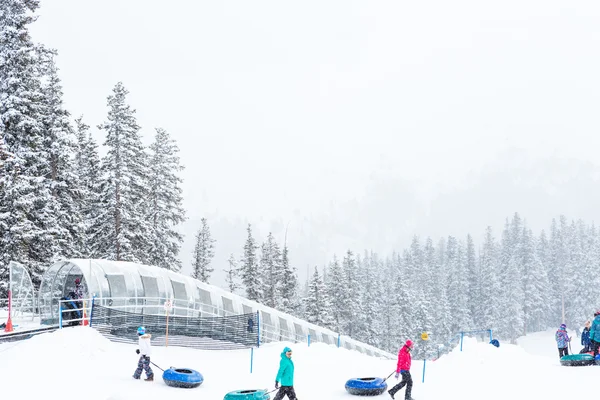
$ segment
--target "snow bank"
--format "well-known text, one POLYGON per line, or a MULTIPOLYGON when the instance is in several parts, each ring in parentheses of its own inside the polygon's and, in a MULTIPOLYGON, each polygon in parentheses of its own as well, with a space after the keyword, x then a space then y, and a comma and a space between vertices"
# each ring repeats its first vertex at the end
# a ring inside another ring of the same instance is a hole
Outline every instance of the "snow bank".
MULTIPOLYGON (((205 381, 199 388, 188 390, 167 387, 162 380, 162 372, 153 365, 157 378, 154 382, 134 381, 131 376, 137 365, 136 346, 110 342, 94 330, 86 327, 76 327, 38 336, 25 341, 0 345, 0 375, 9 387, 4 388, 5 393, 18 390, 26 398, 63 399, 71 395, 97 400, 164 399, 201 399, 220 400, 230 391, 241 389, 272 389, 282 349, 286 346, 292 347, 296 371, 294 384, 300 400, 335 400, 357 398, 345 393, 344 384, 348 378, 374 376, 385 377, 395 369, 395 361, 373 358, 360 353, 319 343, 307 344, 280 343, 264 345, 254 351, 254 372, 250 374, 250 350, 206 351, 174 347, 154 347, 152 361, 164 369, 172 366, 196 369, 204 375, 205 381)), ((598 367, 560 367, 552 332, 543 332, 519 339, 519 345, 501 344, 500 348, 465 337, 462 353, 458 347, 438 360, 426 362, 426 382, 422 384, 423 360, 413 360, 412 374, 415 382, 413 394, 417 400, 438 400, 446 398, 475 399, 554 399, 589 396, 593 380, 600 371, 598 367)), ((397 382, 393 376, 388 381, 390 387, 397 382)), ((401 391, 396 398, 404 398, 401 391)))

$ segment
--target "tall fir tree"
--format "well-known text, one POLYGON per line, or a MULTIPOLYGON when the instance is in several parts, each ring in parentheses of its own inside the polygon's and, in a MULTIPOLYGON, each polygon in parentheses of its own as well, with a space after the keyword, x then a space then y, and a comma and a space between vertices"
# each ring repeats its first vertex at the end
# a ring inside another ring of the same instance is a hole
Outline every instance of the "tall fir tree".
POLYGON ((45 152, 49 162, 47 172, 49 188, 52 195, 51 207, 53 211, 55 224, 53 228, 56 233, 54 240, 56 257, 67 258, 80 258, 84 252, 85 234, 86 228, 82 213, 81 207, 83 196, 73 158, 77 148, 74 131, 69 119, 70 115, 64 107, 62 98, 63 94, 61 85, 54 59, 56 52, 40 48, 38 54, 42 84, 43 104, 43 119, 45 152))
POLYGON ((468 301, 470 309, 470 313, 474 329, 477 329, 481 324, 481 317, 479 303, 480 305, 482 299, 480 291, 481 287, 480 281, 481 275, 479 268, 481 266, 477 263, 475 245, 472 236, 467 234, 466 253, 466 270, 468 278, 468 301))
POLYGON ((535 239, 531 230, 524 226, 522 237, 521 258, 523 272, 522 276, 524 296, 523 312, 524 314, 524 329, 523 334, 525 335, 529 332, 533 332, 541 329, 549 311, 547 295, 549 287, 546 271, 538 256, 536 249, 535 239))
POLYGON ((92 224, 98 216, 101 206, 99 193, 102 186, 101 183, 100 160, 98 153, 98 146, 92 136, 88 125, 83 122, 83 115, 75 120, 75 131, 77 142, 77 148, 75 154, 75 164, 78 177, 80 196, 79 208, 84 225, 84 238, 81 250, 82 258, 98 258, 92 251, 92 224))
POLYGON ((150 148, 148 190, 148 219, 151 225, 147 259, 150 264, 178 272, 181 268, 181 262, 179 258, 179 254, 183 237, 180 231, 180 226, 185 220, 185 211, 183 207, 182 180, 179 173, 184 169, 180 162, 179 151, 176 143, 170 136, 167 131, 161 128, 157 128, 155 138, 150 148))
POLYGON ((237 282, 238 269, 237 264, 237 260, 232 252, 228 260, 228 269, 224 272, 226 272, 226 278, 225 276, 226 284, 228 289, 231 293, 235 293, 239 286, 237 282))
POLYGON ((280 276, 281 280, 279 288, 280 308, 281 311, 288 313, 292 315, 299 316, 300 309, 298 289, 298 281, 296 269, 293 265, 290 264, 288 247, 286 242, 281 253, 281 259, 280 276))
POLYGON ((214 270, 214 269, 209 266, 214 256, 214 245, 215 241, 211 235, 209 226, 206 218, 202 218, 201 221, 202 226, 198 231, 196 235, 196 242, 193 254, 192 265, 193 269, 192 273, 192 277, 206 283, 209 283, 210 276, 214 270))
MULTIPOLYGON (((0 135, 2 146, 2 170, 0 174, 0 237, 0 281, 8 282, 8 265, 11 260, 19 261, 28 268, 35 286, 39 286, 42 274, 59 251, 55 239, 60 236, 54 213, 50 178, 47 174, 50 164, 46 148, 44 118, 46 109, 40 77, 38 53, 29 33, 28 26, 35 20, 34 13, 39 5, 38 0, 6 0, 0 3, 0 81, 0 135)), ((7 285, 3 284, 0 289, 5 294, 7 285)))
POLYGON ((446 256, 446 270, 449 275, 448 288, 448 296, 451 301, 451 328, 452 332, 457 332, 472 330, 472 324, 471 313, 468 295, 469 295, 469 287, 466 255, 463 246, 456 238, 450 236, 447 241, 446 256))
POLYGON ((327 292, 332 305, 332 310, 333 330, 340 331, 342 327, 343 317, 345 306, 345 286, 342 269, 338 258, 334 255, 328 269, 327 292))
POLYGON ((487 226, 480 257, 481 283, 481 292, 482 296, 480 301, 481 325, 482 329, 493 329, 498 326, 500 315, 500 310, 498 306, 498 301, 501 289, 500 288, 498 259, 499 255, 498 250, 498 246, 494 237, 492 227, 487 226))
POLYGON ((342 266, 344 287, 343 294, 343 298, 345 303, 345 307, 342 311, 342 332, 350 336, 354 334, 357 315, 359 311, 360 289, 358 279, 356 260, 352 251, 348 250, 343 260, 342 266))
POLYGON ((111 260, 150 263, 148 251, 148 243, 154 243, 151 239, 151 222, 147 218, 147 211, 150 206, 148 202, 148 157, 144 151, 135 117, 135 111, 126 102, 127 91, 120 81, 113 89, 113 94, 108 96, 107 103, 109 108, 108 121, 98 127, 106 132, 105 146, 109 149, 102 161, 103 184, 101 190, 101 212, 94 222, 92 228, 94 235, 92 239, 94 246, 92 251, 100 257, 111 260))
POLYGON ((259 267, 256 253, 258 249, 256 242, 252 235, 252 229, 250 224, 248 224, 247 231, 248 236, 244 248, 243 256, 239 268, 239 276, 240 276, 244 287, 246 298, 255 301, 260 301, 261 297, 261 284, 259 274, 259 267))
POLYGON ((309 291, 305 301, 305 319, 309 322, 322 327, 332 329, 333 321, 330 312, 330 307, 331 307, 326 289, 316 266, 312 277, 309 282, 309 291))
POLYGON ((280 296, 283 278, 281 268, 281 253, 279 247, 270 231, 266 240, 261 247, 261 257, 259 266, 261 278, 262 303, 273 308, 279 308, 282 302, 280 296))

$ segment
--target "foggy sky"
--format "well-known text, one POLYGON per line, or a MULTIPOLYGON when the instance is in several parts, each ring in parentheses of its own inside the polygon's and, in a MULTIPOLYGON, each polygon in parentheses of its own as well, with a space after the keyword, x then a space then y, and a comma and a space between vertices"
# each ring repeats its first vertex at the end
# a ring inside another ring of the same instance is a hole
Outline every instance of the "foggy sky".
MULTIPOLYGON (((230 252, 241 254, 247 221, 257 225, 259 242, 272 229, 282 243, 287 225, 292 258, 304 276, 306 266, 325 263, 334 251, 340 254, 344 249, 388 251, 406 246, 412 235, 482 234, 487 224, 494 226, 499 236, 504 218, 518 210, 537 228, 562 212, 573 218, 597 219, 599 126, 600 92, 600 2, 594 1, 511 0, 500 2, 463 1, 306 1, 298 3, 275 1, 245 1, 211 2, 136 0, 119 1, 41 0, 40 17, 31 30, 34 40, 56 49, 67 109, 93 127, 106 120, 106 98, 119 80, 127 87, 146 144, 152 140, 155 126, 165 128, 179 144, 183 165, 185 207, 188 211, 182 260, 189 271, 194 234, 202 216, 207 216, 218 241, 216 269, 225 265, 230 252)), ((95 138, 103 144, 103 135, 94 128, 95 138)))

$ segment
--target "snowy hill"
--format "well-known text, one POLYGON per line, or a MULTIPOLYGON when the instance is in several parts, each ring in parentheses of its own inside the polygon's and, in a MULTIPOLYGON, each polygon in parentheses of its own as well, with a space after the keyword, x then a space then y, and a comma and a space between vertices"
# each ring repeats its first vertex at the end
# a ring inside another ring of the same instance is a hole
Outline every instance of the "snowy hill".
MULTIPOLYGON (((270 344, 254 350, 254 372, 250 375, 250 350, 222 351, 205 351, 174 347, 153 349, 152 361, 164 369, 172 366, 196 369, 204 375, 205 382, 197 389, 177 389, 166 386, 161 378, 152 382, 136 381, 131 378, 137 363, 136 346, 110 342, 92 328, 72 328, 49 334, 44 334, 25 341, 0 345, 0 376, 10 387, 4 386, 4 391, 20 390, 26 398, 61 399, 72 396, 95 400, 164 399, 200 399, 220 400, 228 392, 240 389, 273 389, 281 349, 286 345, 293 347, 296 370, 295 385, 299 400, 334 400, 355 398, 344 391, 345 380, 353 377, 386 376, 395 369, 395 361, 373 358, 357 352, 318 343, 312 345, 283 343, 270 344)), ((417 400, 462 399, 552 399, 573 398, 590 394, 590 384, 598 372, 598 367, 561 367, 552 337, 554 332, 549 331, 522 338, 519 345, 501 344, 500 348, 466 338, 461 352, 456 348, 436 361, 426 363, 425 383, 421 383, 423 367, 422 361, 414 360, 411 371, 415 382, 413 395, 417 400)), ((153 366, 158 378, 162 372, 153 366)), ((388 382, 391 386, 396 382, 393 377, 388 382)), ((403 399, 403 390, 395 398, 403 399)), ((580 346, 573 344, 573 350, 578 351, 580 346)), ((388 398, 386 393, 377 398, 388 398)))

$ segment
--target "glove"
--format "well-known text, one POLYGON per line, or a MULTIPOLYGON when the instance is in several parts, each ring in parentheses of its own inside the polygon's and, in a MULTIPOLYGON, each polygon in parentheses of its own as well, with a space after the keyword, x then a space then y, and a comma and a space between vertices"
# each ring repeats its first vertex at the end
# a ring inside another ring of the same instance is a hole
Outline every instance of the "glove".
POLYGON ((399 378, 399 374, 400 373, 396 372, 395 377, 397 380, 399 378))
POLYGON ((140 350, 138 349, 136 349, 136 354, 140 354, 140 350))
POLYGON ((279 383, 277 380, 275 383, 275 389, 278 389, 279 387, 279 383))

